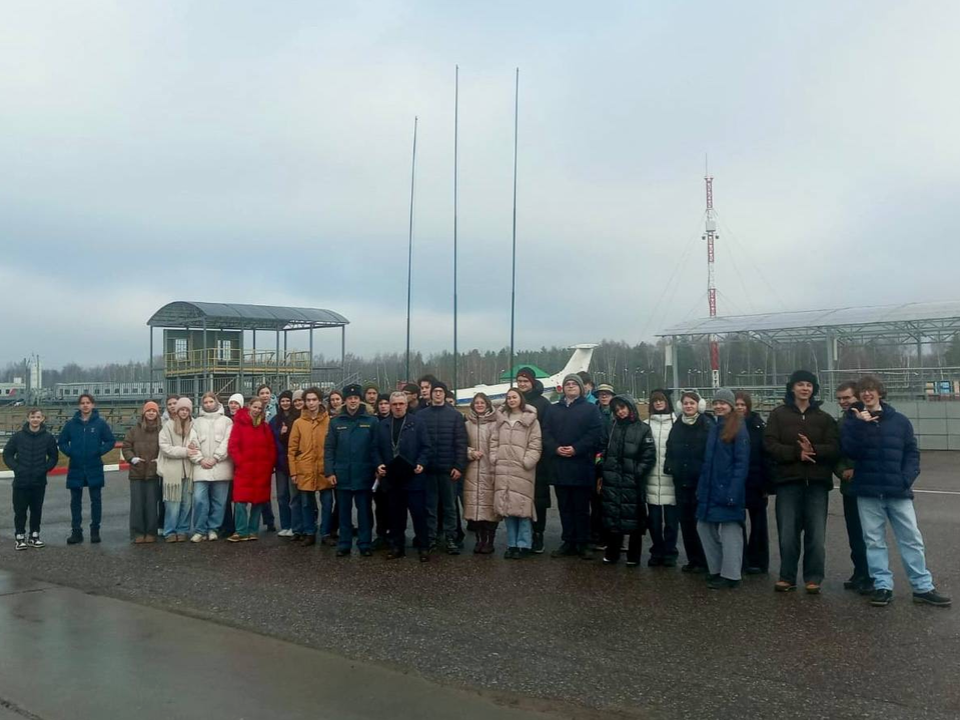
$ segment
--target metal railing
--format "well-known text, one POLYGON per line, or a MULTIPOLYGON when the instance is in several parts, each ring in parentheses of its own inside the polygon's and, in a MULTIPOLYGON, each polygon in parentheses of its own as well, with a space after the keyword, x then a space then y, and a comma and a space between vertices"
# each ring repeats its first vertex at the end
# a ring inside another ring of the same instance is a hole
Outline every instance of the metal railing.
POLYGON ((179 374, 191 374, 203 372, 237 372, 242 368, 245 372, 270 371, 278 367, 284 372, 309 372, 311 364, 309 351, 295 351, 278 354, 274 351, 206 348, 193 350, 165 353, 164 358, 164 371, 166 375, 179 374))

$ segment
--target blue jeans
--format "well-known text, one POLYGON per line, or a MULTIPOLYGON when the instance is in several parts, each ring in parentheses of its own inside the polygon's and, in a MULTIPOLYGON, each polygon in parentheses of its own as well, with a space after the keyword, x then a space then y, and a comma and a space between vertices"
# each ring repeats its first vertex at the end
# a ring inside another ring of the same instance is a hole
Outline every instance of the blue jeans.
POLYGON ((893 575, 889 568, 889 559, 886 541, 886 522, 888 518, 899 549, 903 565, 915 593, 925 593, 935 589, 931 574, 926 568, 923 539, 919 530, 913 501, 908 499, 857 497, 858 508, 865 543, 868 568, 876 589, 893 590, 893 575))
POLYGON ((357 545, 360 550, 366 550, 370 548, 372 533, 371 503, 370 501, 371 491, 354 491, 336 489, 340 526, 338 549, 350 549, 353 543, 352 514, 353 506, 357 507, 358 535, 357 545))
MULTIPOLYGON (((87 488, 90 500, 91 514, 91 532, 98 532, 101 524, 102 508, 101 494, 102 486, 93 487, 89 486, 87 488)), ((74 531, 82 531, 82 502, 83 488, 70 488, 71 498, 70 504, 71 512, 71 526, 74 531)))
POLYGON ((172 535, 179 534, 185 535, 189 532, 191 523, 192 505, 192 494, 183 492, 181 496, 181 501, 177 502, 169 501, 164 501, 165 510, 164 527, 163 533, 165 537, 172 535))
POLYGON ((532 548, 532 519, 528 518, 512 517, 505 517, 504 522, 506 527, 508 540, 508 547, 513 548, 524 548, 528 549, 532 548))
POLYGON ((229 481, 217 481, 207 482, 194 482, 193 502, 194 506, 194 532, 205 536, 209 531, 216 531, 223 523, 226 504, 229 491, 229 481))
POLYGON ((235 532, 242 537, 255 536, 258 534, 263 504, 234 503, 235 532))
POLYGON ((303 534, 303 511, 302 506, 301 493, 294 482, 288 480, 289 507, 290 511, 290 529, 296 534, 303 534))
POLYGON ((332 531, 332 511, 334 496, 334 491, 332 487, 324 490, 319 491, 320 497, 321 518, 320 519, 320 531, 321 537, 326 537, 330 535, 332 531))
POLYGON ((280 529, 285 530, 292 528, 291 498, 289 475, 278 468, 275 470, 275 483, 280 529))

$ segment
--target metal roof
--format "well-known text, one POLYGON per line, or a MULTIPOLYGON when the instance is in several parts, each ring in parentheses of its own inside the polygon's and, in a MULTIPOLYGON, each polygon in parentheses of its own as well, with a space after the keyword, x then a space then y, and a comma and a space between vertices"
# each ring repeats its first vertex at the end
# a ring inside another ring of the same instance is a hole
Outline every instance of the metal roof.
POLYGON ((248 304, 175 301, 160 308, 146 323, 152 327, 202 327, 205 323, 208 328, 255 330, 287 330, 345 326, 350 322, 338 313, 324 309, 255 305, 248 304))
POLYGON ((855 336, 893 339, 904 338, 942 341, 960 332, 960 301, 946 301, 789 312, 704 318, 683 322, 657 333, 661 337, 698 337, 735 334, 748 335, 772 341, 808 340, 855 336))

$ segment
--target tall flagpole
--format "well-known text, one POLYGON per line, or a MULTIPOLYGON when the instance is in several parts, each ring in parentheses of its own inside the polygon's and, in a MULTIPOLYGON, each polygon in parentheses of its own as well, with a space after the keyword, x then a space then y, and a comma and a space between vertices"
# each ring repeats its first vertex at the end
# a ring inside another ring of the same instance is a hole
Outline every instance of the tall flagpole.
POLYGON ((453 342, 453 387, 455 403, 456 405, 456 390, 458 386, 458 237, 457 233, 458 227, 458 114, 459 92, 459 68, 457 64, 455 71, 455 102, 454 135, 454 200, 453 233, 454 266, 453 281, 453 327, 454 331, 453 342))
POLYGON ((405 381, 410 382, 410 361, 411 313, 412 281, 412 260, 413 238, 414 206, 415 172, 418 118, 415 117, 411 174, 410 206, 408 244, 408 268, 406 334, 405 375, 405 381))
POLYGON ((512 373, 515 351, 515 318, 516 296, 516 230, 517 208, 517 170, 518 136, 519 90, 519 68, 517 68, 515 83, 515 125, 513 177, 513 204, 512 227, 512 278, 511 301, 510 348, 510 354, 507 372, 512 373))

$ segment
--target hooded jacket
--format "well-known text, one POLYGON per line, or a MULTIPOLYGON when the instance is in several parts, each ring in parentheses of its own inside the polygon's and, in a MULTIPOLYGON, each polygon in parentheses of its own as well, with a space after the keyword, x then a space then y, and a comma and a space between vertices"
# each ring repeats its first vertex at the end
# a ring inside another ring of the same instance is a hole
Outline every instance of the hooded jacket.
POLYGON ((151 479, 155 480, 158 476, 158 459, 160 451, 159 436, 162 425, 159 416, 153 424, 148 423, 142 415, 140 421, 126 432, 122 445, 122 455, 125 461, 130 463, 128 474, 129 480, 142 480, 151 479), (133 465, 131 461, 135 458, 140 458, 141 462, 133 465))
POLYGON ((312 418, 309 411, 305 408, 301 411, 301 416, 294 422, 288 446, 288 464, 291 477, 296 477, 295 484, 299 490, 309 492, 329 489, 333 487, 327 480, 324 471, 325 460, 324 449, 331 417, 321 404, 316 418, 312 418))
POLYGON ((588 402, 581 396, 568 405, 564 399, 551 406, 546 418, 546 439, 545 452, 551 456, 554 471, 553 484, 559 486, 595 487, 596 478, 594 468, 597 453, 602 450, 603 429, 600 414, 596 406, 588 402), (557 454, 557 448, 571 445, 574 449, 573 457, 564 457, 557 454))
POLYGON ((275 416, 270 420, 269 424, 275 438, 277 454, 277 470, 289 476, 289 443, 293 425, 301 415, 302 411, 295 411, 292 406, 287 412, 279 410, 275 416))
POLYGON ((471 407, 466 414, 466 428, 468 439, 467 457, 468 463, 464 477, 463 496, 464 520, 494 522, 500 519, 494 508, 495 471, 494 466, 499 439, 497 413, 491 407, 487 413, 478 416, 471 407), (481 457, 476 456, 478 451, 482 453, 481 457))
POLYGON ((788 389, 784 404, 776 408, 770 413, 763 436, 765 449, 774 464, 773 479, 775 485, 797 482, 814 483, 833 489, 832 469, 839 456, 839 434, 835 420, 820 408, 821 402, 810 399, 810 405, 804 413, 796 406, 793 391, 788 389), (805 435, 812 444, 816 454, 814 463, 802 461, 799 440, 799 434, 805 435))
POLYGON ((229 455, 229 440, 233 425, 232 421, 224 415, 224 409, 222 405, 218 405, 217 409, 211 412, 201 409, 198 416, 194 421, 200 449, 200 456, 194 471, 194 482, 229 481, 233 476, 233 462, 229 455), (198 463, 204 458, 212 459, 217 462, 212 469, 205 469, 198 463))
POLYGON ((378 419, 367 413, 365 407, 362 403, 353 416, 348 412, 345 406, 337 416, 331 419, 327 432, 324 445, 324 475, 335 476, 338 490, 353 491, 368 491, 373 487, 376 465, 374 461, 378 419))
POLYGON ((102 457, 115 447, 116 440, 108 424, 100 417, 97 409, 93 409, 90 418, 84 423, 79 409, 75 414, 62 428, 58 442, 60 451, 70 459, 66 483, 67 487, 73 489, 85 487, 102 487, 105 483, 102 457))
POLYGON ((546 450, 552 444, 548 436, 547 415, 551 407, 550 401, 543 395, 544 391, 543 383, 539 380, 535 380, 532 389, 524 395, 525 402, 537 410, 544 450, 536 469, 536 482, 535 499, 537 504, 548 509, 551 505, 550 485, 553 477, 553 456, 546 450))
MULTIPOLYGON (((851 458, 856 464, 853 480, 849 484, 852 495, 863 497, 914 498, 912 486, 920 472, 920 454, 912 425, 908 418, 881 400, 882 411, 877 421, 868 422, 861 420, 849 410, 842 425, 842 445, 844 454, 851 458)), ((863 410, 863 403, 856 403, 850 410, 863 410)))
POLYGON ((628 395, 618 395, 610 405, 625 403, 631 412, 627 419, 616 419, 611 429, 602 467, 602 484, 601 489, 602 517, 604 528, 614 534, 644 533, 646 529, 647 517, 644 496, 647 478, 657 462, 655 442, 649 425, 638 418, 635 399, 628 395))
POLYGON ((664 472, 672 477, 675 491, 695 489, 698 485, 706 449, 707 440, 713 420, 701 411, 694 423, 686 424, 682 416, 674 423, 667 440, 664 472))
POLYGON ((750 453, 749 431, 743 422, 733 442, 724 442, 720 436, 727 419, 720 418, 710 428, 703 465, 697 491, 697 520, 714 523, 738 522, 742 524, 745 520, 746 490, 746 479, 749 471, 750 453))
POLYGON ((656 450, 656 463, 647 477, 646 488, 646 502, 655 505, 676 505, 676 496, 673 478, 665 470, 665 465, 668 439, 671 431, 677 421, 670 410, 663 413, 651 413, 648 419, 648 423, 656 450))
POLYGON ((41 424, 37 432, 31 430, 28 423, 24 423, 22 429, 13 435, 3 449, 3 459, 8 468, 14 472, 13 488, 45 487, 47 483, 47 474, 58 464, 59 456, 56 438, 47 429, 45 424, 41 424))
POLYGON ((276 459, 276 449, 273 435, 265 419, 255 426, 249 412, 246 407, 237 411, 228 441, 228 452, 234 463, 233 502, 258 504, 269 502, 271 498, 271 479, 276 459))
POLYGON ((416 415, 422 421, 430 438, 431 451, 426 470, 431 473, 446 474, 455 468, 462 473, 467 467, 467 438, 464 417, 453 407, 445 403, 440 406, 430 405, 421 409, 416 415))
POLYGON ((518 416, 509 414, 504 404, 496 412, 497 435, 498 439, 494 462, 495 487, 494 494, 494 509, 497 515, 503 517, 535 518, 535 499, 536 467, 542 453, 542 434, 535 409, 526 407, 518 416))

